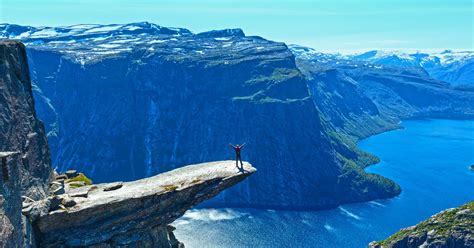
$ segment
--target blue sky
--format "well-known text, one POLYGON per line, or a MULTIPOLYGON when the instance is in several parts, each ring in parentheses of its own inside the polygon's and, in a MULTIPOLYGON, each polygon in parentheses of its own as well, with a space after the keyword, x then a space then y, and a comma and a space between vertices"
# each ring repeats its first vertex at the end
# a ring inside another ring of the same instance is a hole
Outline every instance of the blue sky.
POLYGON ((137 0, 133 1, 117 0, 0 0, 0 22, 37 26, 52 26, 89 23, 125 23, 141 21, 147 21, 166 26, 189 28, 193 33, 207 30, 239 27, 243 29, 247 35, 257 35, 273 40, 309 46, 321 51, 332 52, 337 51, 345 53, 373 49, 400 50, 440 50, 444 49, 465 50, 473 50, 473 0, 397 0, 361 0, 357 1, 343 0, 272 0, 255 1, 245 0, 183 0, 167 1, 137 0))

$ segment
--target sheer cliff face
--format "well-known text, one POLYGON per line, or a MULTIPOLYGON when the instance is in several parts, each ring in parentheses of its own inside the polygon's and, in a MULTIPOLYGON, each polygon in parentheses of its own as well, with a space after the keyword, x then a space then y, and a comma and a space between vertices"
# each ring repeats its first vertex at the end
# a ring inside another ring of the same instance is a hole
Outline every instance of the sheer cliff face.
POLYGON ((50 85, 42 84, 38 70, 44 65, 37 62, 46 54, 30 50, 37 84, 50 99, 59 118, 57 144, 52 147, 56 166, 61 170, 74 166, 92 176, 97 181, 130 180, 149 176, 187 164, 234 158, 233 150, 229 147, 229 143, 248 143, 243 153, 243 158, 258 166, 260 175, 224 194, 219 200, 226 203, 271 205, 275 204, 296 205, 307 203, 316 204, 326 192, 332 192, 339 171, 339 166, 319 120, 319 116, 309 96, 305 82, 295 67, 292 56, 283 44, 261 41, 266 49, 262 51, 256 50, 254 44, 245 51, 231 51, 207 56, 201 59, 185 54, 181 56, 169 55, 167 49, 152 51, 138 49, 121 57, 103 59, 99 62, 82 64, 58 56, 56 67, 46 71, 59 72, 52 92, 46 90, 50 85))
POLYGON ((385 115, 378 107, 360 88, 360 83, 348 76, 342 71, 332 68, 322 67, 324 68, 317 67, 305 60, 299 60, 298 65, 307 78, 312 97, 315 103, 321 111, 324 116, 336 130, 345 132, 356 137, 366 137, 376 133, 397 127, 399 119, 385 115))
POLYGON ((74 167, 92 176, 95 181, 131 180, 148 176, 187 164, 233 158, 234 154, 228 143, 247 143, 242 159, 249 161, 259 169, 259 173, 246 182, 220 195, 214 200, 214 204, 243 206, 321 208, 349 201, 363 200, 393 195, 396 190, 384 188, 375 182, 361 179, 362 171, 351 172, 356 169, 345 166, 343 160, 333 148, 333 143, 341 143, 329 136, 309 93, 305 79, 295 65, 294 57, 284 44, 268 41, 258 37, 245 37, 241 30, 227 30, 196 34, 183 29, 169 29, 146 23, 121 26, 98 27, 88 26, 61 28, 55 35, 42 38, 33 31, 24 41, 28 43, 32 76, 37 88, 38 111, 47 125, 55 165, 61 170, 74 167), (352 182, 367 182, 362 189, 354 189, 352 182), (341 177, 342 172, 356 178, 341 177))
POLYGON ((40 198, 47 194, 48 180, 51 174, 50 161, 50 156, 43 124, 36 118, 29 73, 25 49, 21 43, 12 41, 2 41, 0 55, 1 63, 1 71, 0 78, 1 82, 0 103, 1 110, 0 115, 0 151, 12 151, 19 152, 18 157, 18 163, 14 166, 19 169, 21 187, 24 195, 34 198, 40 198))
POLYGON ((2 170, 0 205, 0 218, 3 223, 0 230, 0 245, 7 247, 24 247, 27 238, 30 234, 30 229, 24 230, 21 221, 21 209, 22 203, 21 196, 25 195, 35 199, 39 199, 47 194, 48 182, 51 173, 50 160, 46 137, 42 123, 36 117, 34 106, 25 48, 21 43, 13 41, 0 41, 0 152, 11 151, 16 153, 9 156, 3 153, 6 163, 6 170, 2 170))

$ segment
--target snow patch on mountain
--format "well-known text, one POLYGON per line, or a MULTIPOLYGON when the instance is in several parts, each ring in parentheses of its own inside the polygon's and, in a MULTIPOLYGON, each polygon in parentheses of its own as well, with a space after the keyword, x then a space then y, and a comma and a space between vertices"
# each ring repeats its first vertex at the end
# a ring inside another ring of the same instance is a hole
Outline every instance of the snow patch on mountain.
POLYGON ((457 51, 447 50, 439 52, 425 52, 419 51, 415 52, 397 51, 388 51, 374 50, 366 52, 346 55, 342 55, 338 53, 322 53, 312 48, 296 45, 288 45, 295 56, 299 58, 311 61, 315 63, 339 65, 344 64, 351 67, 356 67, 383 68, 383 66, 401 67, 412 68, 425 71, 431 76, 436 79, 448 82, 454 85, 469 85, 474 83, 474 51, 457 51))

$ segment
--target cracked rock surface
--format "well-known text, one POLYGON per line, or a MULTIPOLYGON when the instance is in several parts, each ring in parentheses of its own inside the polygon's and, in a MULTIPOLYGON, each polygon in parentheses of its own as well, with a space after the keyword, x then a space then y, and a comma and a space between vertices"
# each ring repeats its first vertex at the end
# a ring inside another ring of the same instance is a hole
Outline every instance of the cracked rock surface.
POLYGON ((163 241, 170 242, 170 237, 163 239, 152 237, 163 235, 172 235, 167 225, 183 215, 185 211, 203 201, 213 197, 225 189, 241 181, 257 170, 248 163, 244 163, 243 169, 237 168, 234 161, 219 161, 187 166, 148 178, 130 182, 91 185, 69 190, 64 195, 58 196, 63 199, 72 198, 76 204, 69 208, 62 208, 47 213, 43 211, 36 221, 38 228, 41 233, 41 244, 46 247, 103 245, 113 247, 123 245, 134 247, 148 246, 155 247, 176 247, 162 244, 163 241), (80 193, 87 191, 87 197, 80 193))
POLYGON ((25 49, 22 43, 15 41, 0 41, 0 154, 2 166, 0 180, 0 247, 27 247, 33 244, 34 238, 29 223, 21 216, 22 204, 22 195, 37 200, 47 195, 49 182, 52 172, 50 165, 50 156, 43 124, 37 119, 35 110, 25 49))

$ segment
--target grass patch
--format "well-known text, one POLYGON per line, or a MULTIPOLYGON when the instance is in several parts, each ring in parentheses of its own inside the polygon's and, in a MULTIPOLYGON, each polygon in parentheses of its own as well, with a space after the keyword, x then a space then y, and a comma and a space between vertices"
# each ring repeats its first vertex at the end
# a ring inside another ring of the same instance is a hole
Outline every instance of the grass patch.
POLYGON ((68 184, 71 189, 80 188, 78 187, 83 187, 84 185, 80 183, 77 183, 73 182, 68 184))
POLYGON ((175 185, 165 185, 163 186, 162 186, 165 190, 166 191, 174 191, 179 187, 175 185))
MULTIPOLYGON (((67 178, 66 183, 77 182, 84 182, 86 186, 87 185, 91 185, 92 184, 92 180, 90 179, 82 173, 78 173, 80 174, 75 177, 70 179, 68 179, 67 178)), ((77 183, 76 185, 78 185, 77 183)))
POLYGON ((268 75, 258 75, 260 76, 254 78, 247 81, 245 82, 248 84, 254 84, 268 82, 282 82, 292 78, 301 76, 300 72, 298 70, 285 68, 277 68, 272 71, 272 74, 268 75))

